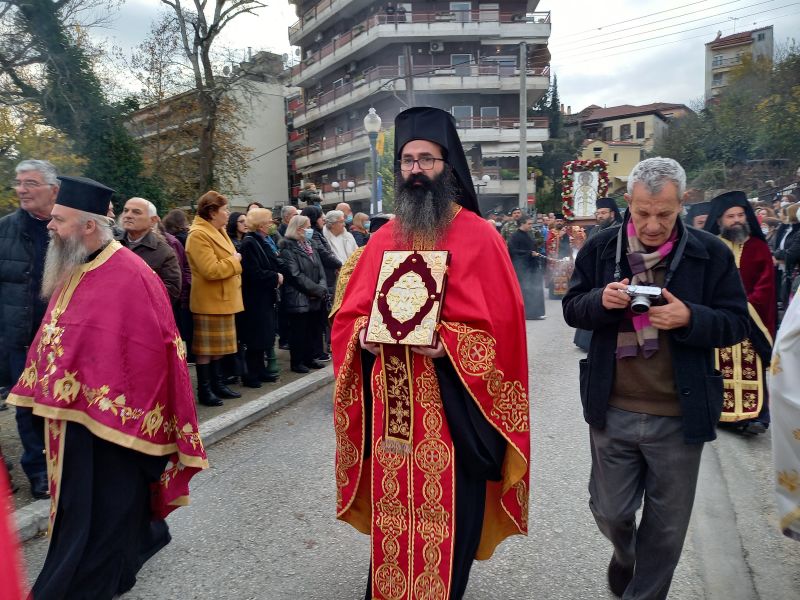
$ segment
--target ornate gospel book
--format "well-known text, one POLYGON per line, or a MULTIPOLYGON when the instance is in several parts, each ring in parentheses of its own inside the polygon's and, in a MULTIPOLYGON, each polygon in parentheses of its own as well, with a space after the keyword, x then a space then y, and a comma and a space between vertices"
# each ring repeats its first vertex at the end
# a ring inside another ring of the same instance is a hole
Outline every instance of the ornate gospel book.
POLYGON ((433 346, 442 305, 449 256, 449 251, 384 251, 366 335, 366 341, 374 343, 433 346))

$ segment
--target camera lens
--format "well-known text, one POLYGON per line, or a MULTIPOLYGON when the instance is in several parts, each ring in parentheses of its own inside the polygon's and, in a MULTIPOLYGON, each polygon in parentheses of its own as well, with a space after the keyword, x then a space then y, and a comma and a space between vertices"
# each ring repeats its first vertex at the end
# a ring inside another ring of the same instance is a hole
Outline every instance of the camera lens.
POLYGON ((648 312, 651 305, 651 301, 647 296, 643 295, 636 295, 632 300, 630 306, 631 311, 637 314, 642 314, 648 312))

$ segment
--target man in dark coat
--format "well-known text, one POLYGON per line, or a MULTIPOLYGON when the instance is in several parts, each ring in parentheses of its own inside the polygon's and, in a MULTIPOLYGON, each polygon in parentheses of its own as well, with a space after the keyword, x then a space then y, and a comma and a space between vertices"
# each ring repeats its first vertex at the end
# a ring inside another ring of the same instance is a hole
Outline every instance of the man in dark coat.
MULTIPOLYGON (((596 209, 595 213, 596 225, 590 229, 587 235, 587 239, 593 237, 608 228, 620 224, 622 219, 619 209, 615 200, 611 198, 599 198, 596 202, 596 209)), ((587 352, 589 350, 592 332, 584 329, 576 329, 573 341, 575 345, 587 352)))
POLYGON ((127 247, 143 260, 157 274, 164 284, 173 306, 179 301, 182 287, 182 272, 176 254, 164 238, 153 229, 157 221, 156 207, 148 200, 141 198, 131 198, 126 202, 122 214, 122 224, 125 235, 119 240, 122 245, 127 247))
MULTIPOLYGON (((59 187, 56 169, 50 162, 42 160, 24 160, 16 168, 16 176, 13 185, 21 206, 17 211, 0 219, 0 342, 4 346, 11 385, 15 384, 23 371, 26 354, 45 313, 47 304, 40 296, 45 257, 49 243, 47 227, 59 187)), ((31 493, 35 499, 49 498, 47 475, 44 454, 43 420, 33 415, 29 408, 19 406, 16 410, 16 422, 23 448, 21 465, 30 482, 31 493)))
POLYGON ((615 547, 608 569, 608 582, 613 594, 629 599, 666 599, 682 548, 691 513, 703 442, 714 440, 723 398, 722 378, 714 367, 712 349, 741 342, 748 332, 747 301, 732 253, 716 237, 683 225, 678 219, 685 196, 685 171, 673 159, 651 158, 636 164, 628 180, 628 212, 621 228, 610 228, 589 239, 578 255, 569 290, 562 302, 565 319, 570 326, 594 330, 588 357, 580 361, 580 393, 585 418, 590 426, 592 468, 589 486, 591 510, 601 531, 615 547), (647 313, 635 314, 630 310, 631 299, 626 291, 629 283, 664 288, 647 313), (644 508, 638 528, 635 517, 644 495, 644 508))

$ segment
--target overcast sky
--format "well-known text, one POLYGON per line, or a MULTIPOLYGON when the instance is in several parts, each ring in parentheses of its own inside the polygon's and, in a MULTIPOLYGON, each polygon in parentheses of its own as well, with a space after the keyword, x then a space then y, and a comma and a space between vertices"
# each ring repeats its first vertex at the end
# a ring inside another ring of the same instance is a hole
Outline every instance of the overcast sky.
MULTIPOLYGON (((800 41, 800 0, 615 0, 596 1, 576 0, 541 0, 538 10, 551 11, 552 33, 550 40, 551 65, 558 78, 561 102, 577 111, 592 103, 604 106, 658 102, 695 103, 704 94, 704 44, 714 39, 719 29, 724 35, 773 24, 776 47, 784 45, 793 37, 800 41)), ((282 54, 289 51, 287 27, 295 21, 294 6, 283 0, 269 0, 269 6, 260 10, 257 16, 244 15, 231 23, 220 41, 227 46, 240 49, 243 58, 249 46, 255 52, 263 49, 282 54)), ((128 49, 141 41, 148 32, 150 22, 162 8, 160 0, 126 0, 112 29, 95 31, 95 36, 128 49)))

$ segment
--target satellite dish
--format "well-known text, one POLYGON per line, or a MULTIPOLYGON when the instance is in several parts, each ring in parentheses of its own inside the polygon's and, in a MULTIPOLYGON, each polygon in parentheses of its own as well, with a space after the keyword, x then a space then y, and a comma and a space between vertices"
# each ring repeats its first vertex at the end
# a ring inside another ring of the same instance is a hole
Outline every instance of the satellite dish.
POLYGON ((229 76, 231 72, 231 69, 229 65, 225 65, 223 68, 223 73, 225 76, 229 76))
POLYGON ((285 54, 282 54, 282 59, 285 63, 288 60, 289 56, 287 53, 283 53, 285 54))

